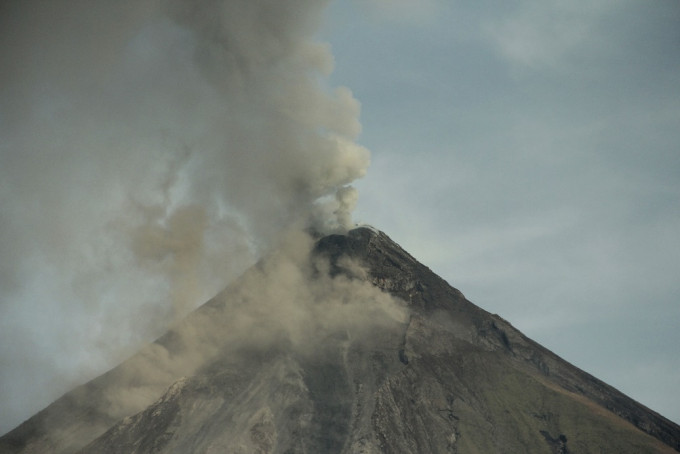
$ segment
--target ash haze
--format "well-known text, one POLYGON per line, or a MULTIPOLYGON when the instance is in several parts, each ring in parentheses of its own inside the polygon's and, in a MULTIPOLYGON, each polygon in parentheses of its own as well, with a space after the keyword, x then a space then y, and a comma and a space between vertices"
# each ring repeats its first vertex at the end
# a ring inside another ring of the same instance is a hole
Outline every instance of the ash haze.
MULTIPOLYGON (((382 0, 350 1, 75 0, 60 2, 17 0, 0 4, 0 310, 0 433, 8 430, 74 386, 113 366, 236 277, 295 226, 311 224, 322 232, 345 228, 353 218, 376 225, 480 306, 503 316, 535 340, 667 417, 679 422, 680 359, 676 353, 679 341, 680 201, 680 58, 680 10, 676 3, 520 1, 509 3, 382 0), (366 172, 370 155, 356 140, 374 151, 367 179, 348 186, 366 172), (362 135, 357 97, 362 103, 362 135)), ((292 313, 292 326, 306 323, 306 314, 292 313)))
POLYGON ((370 153, 357 143, 359 105, 348 89, 327 83, 334 65, 329 46, 315 38, 327 2, 313 0, 223 1, 142 0, 113 2, 102 0, 50 2, 5 1, 0 8, 0 138, 0 289, 0 432, 5 432, 74 386, 113 366, 226 285, 294 226, 311 226, 322 232, 346 228, 357 195, 349 183, 365 174, 370 153))
POLYGON ((680 166, 680 4, 675 1, 560 1, 466 2, 437 0, 418 2, 372 0, 332 3, 326 37, 332 43, 336 64, 334 83, 349 86, 362 104, 362 142, 372 151, 372 164, 366 177, 356 185, 361 195, 353 218, 380 227, 402 246, 484 309, 501 315, 537 342, 672 420, 680 422, 680 166))

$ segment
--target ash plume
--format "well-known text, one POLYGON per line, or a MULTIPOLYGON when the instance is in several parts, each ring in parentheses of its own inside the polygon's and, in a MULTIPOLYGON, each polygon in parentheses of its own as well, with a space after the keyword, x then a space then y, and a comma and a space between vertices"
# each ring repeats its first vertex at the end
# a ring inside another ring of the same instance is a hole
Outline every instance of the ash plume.
POLYGON ((351 212, 357 196, 350 182, 363 176, 369 163, 369 151, 357 144, 359 105, 347 88, 331 88, 326 80, 334 65, 329 46, 314 39, 327 1, 176 0, 39 2, 9 1, 0 5, 0 138, 0 364, 0 432, 4 432, 70 388, 121 360, 212 295, 282 240, 282 232, 311 227, 324 231, 342 230, 351 225, 351 212))

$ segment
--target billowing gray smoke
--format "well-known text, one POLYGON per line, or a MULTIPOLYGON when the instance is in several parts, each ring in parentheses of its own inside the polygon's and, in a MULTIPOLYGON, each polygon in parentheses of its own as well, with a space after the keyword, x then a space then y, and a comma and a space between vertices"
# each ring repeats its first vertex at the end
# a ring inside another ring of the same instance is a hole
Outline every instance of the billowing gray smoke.
POLYGON ((334 66, 329 47, 314 39, 326 1, 311 0, 136 0, 132 1, 78 0, 51 2, 24 0, 5 2, 0 6, 0 293, 0 432, 6 431, 74 385, 118 361, 232 280, 290 229, 308 227, 323 231, 343 229, 348 225, 357 194, 348 184, 365 173, 369 159, 368 152, 354 142, 359 132, 358 104, 347 89, 328 87, 326 78, 334 66))

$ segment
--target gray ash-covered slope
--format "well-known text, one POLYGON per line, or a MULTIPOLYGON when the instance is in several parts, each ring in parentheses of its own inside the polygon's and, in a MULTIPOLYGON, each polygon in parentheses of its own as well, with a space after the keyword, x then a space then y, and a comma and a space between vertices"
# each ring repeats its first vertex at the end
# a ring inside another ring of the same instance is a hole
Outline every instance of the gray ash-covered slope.
POLYGON ((336 260, 345 253, 364 262, 374 284, 407 302, 412 313, 400 357, 407 367, 385 384, 391 390, 390 411, 381 412, 381 419, 392 424, 393 431, 384 437, 389 452, 403 452, 403 442, 419 440, 413 452, 464 452, 547 452, 545 442, 557 452, 650 452, 680 450, 680 427, 562 359, 525 336, 498 315, 488 313, 470 302, 457 290, 416 260, 381 232, 358 228, 346 236, 330 236, 321 240, 317 248, 336 260), (439 439, 448 429, 453 446, 431 445, 429 441, 439 439), (665 447, 641 436, 633 427, 663 442, 665 447), (448 426, 442 423, 443 415, 451 422, 448 426))
POLYGON ((655 453, 680 451, 680 427, 532 342, 500 317, 485 312, 417 261, 384 234, 368 228, 358 228, 345 235, 333 235, 318 239, 302 272, 287 262, 278 267, 260 264, 170 332, 110 372, 70 392, 0 440, 0 452, 165 453, 562 453, 655 453), (308 306, 298 302, 305 298, 314 301, 308 306))

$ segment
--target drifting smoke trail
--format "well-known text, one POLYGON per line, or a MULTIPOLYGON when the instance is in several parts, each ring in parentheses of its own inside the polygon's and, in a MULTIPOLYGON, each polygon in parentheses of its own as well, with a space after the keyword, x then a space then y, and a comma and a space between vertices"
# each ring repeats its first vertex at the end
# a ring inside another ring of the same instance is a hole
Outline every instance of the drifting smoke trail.
POLYGON ((315 0, 136 1, 75 0, 67 2, 7 1, 0 8, 0 66, 0 256, 0 404, 3 408, 0 433, 7 430, 75 384, 107 367, 162 330, 237 275, 293 226, 330 230, 347 227, 357 193, 347 185, 364 174, 369 162, 368 152, 354 142, 359 132, 359 106, 347 88, 331 89, 325 83, 334 63, 328 46, 313 40, 326 2, 315 0))

